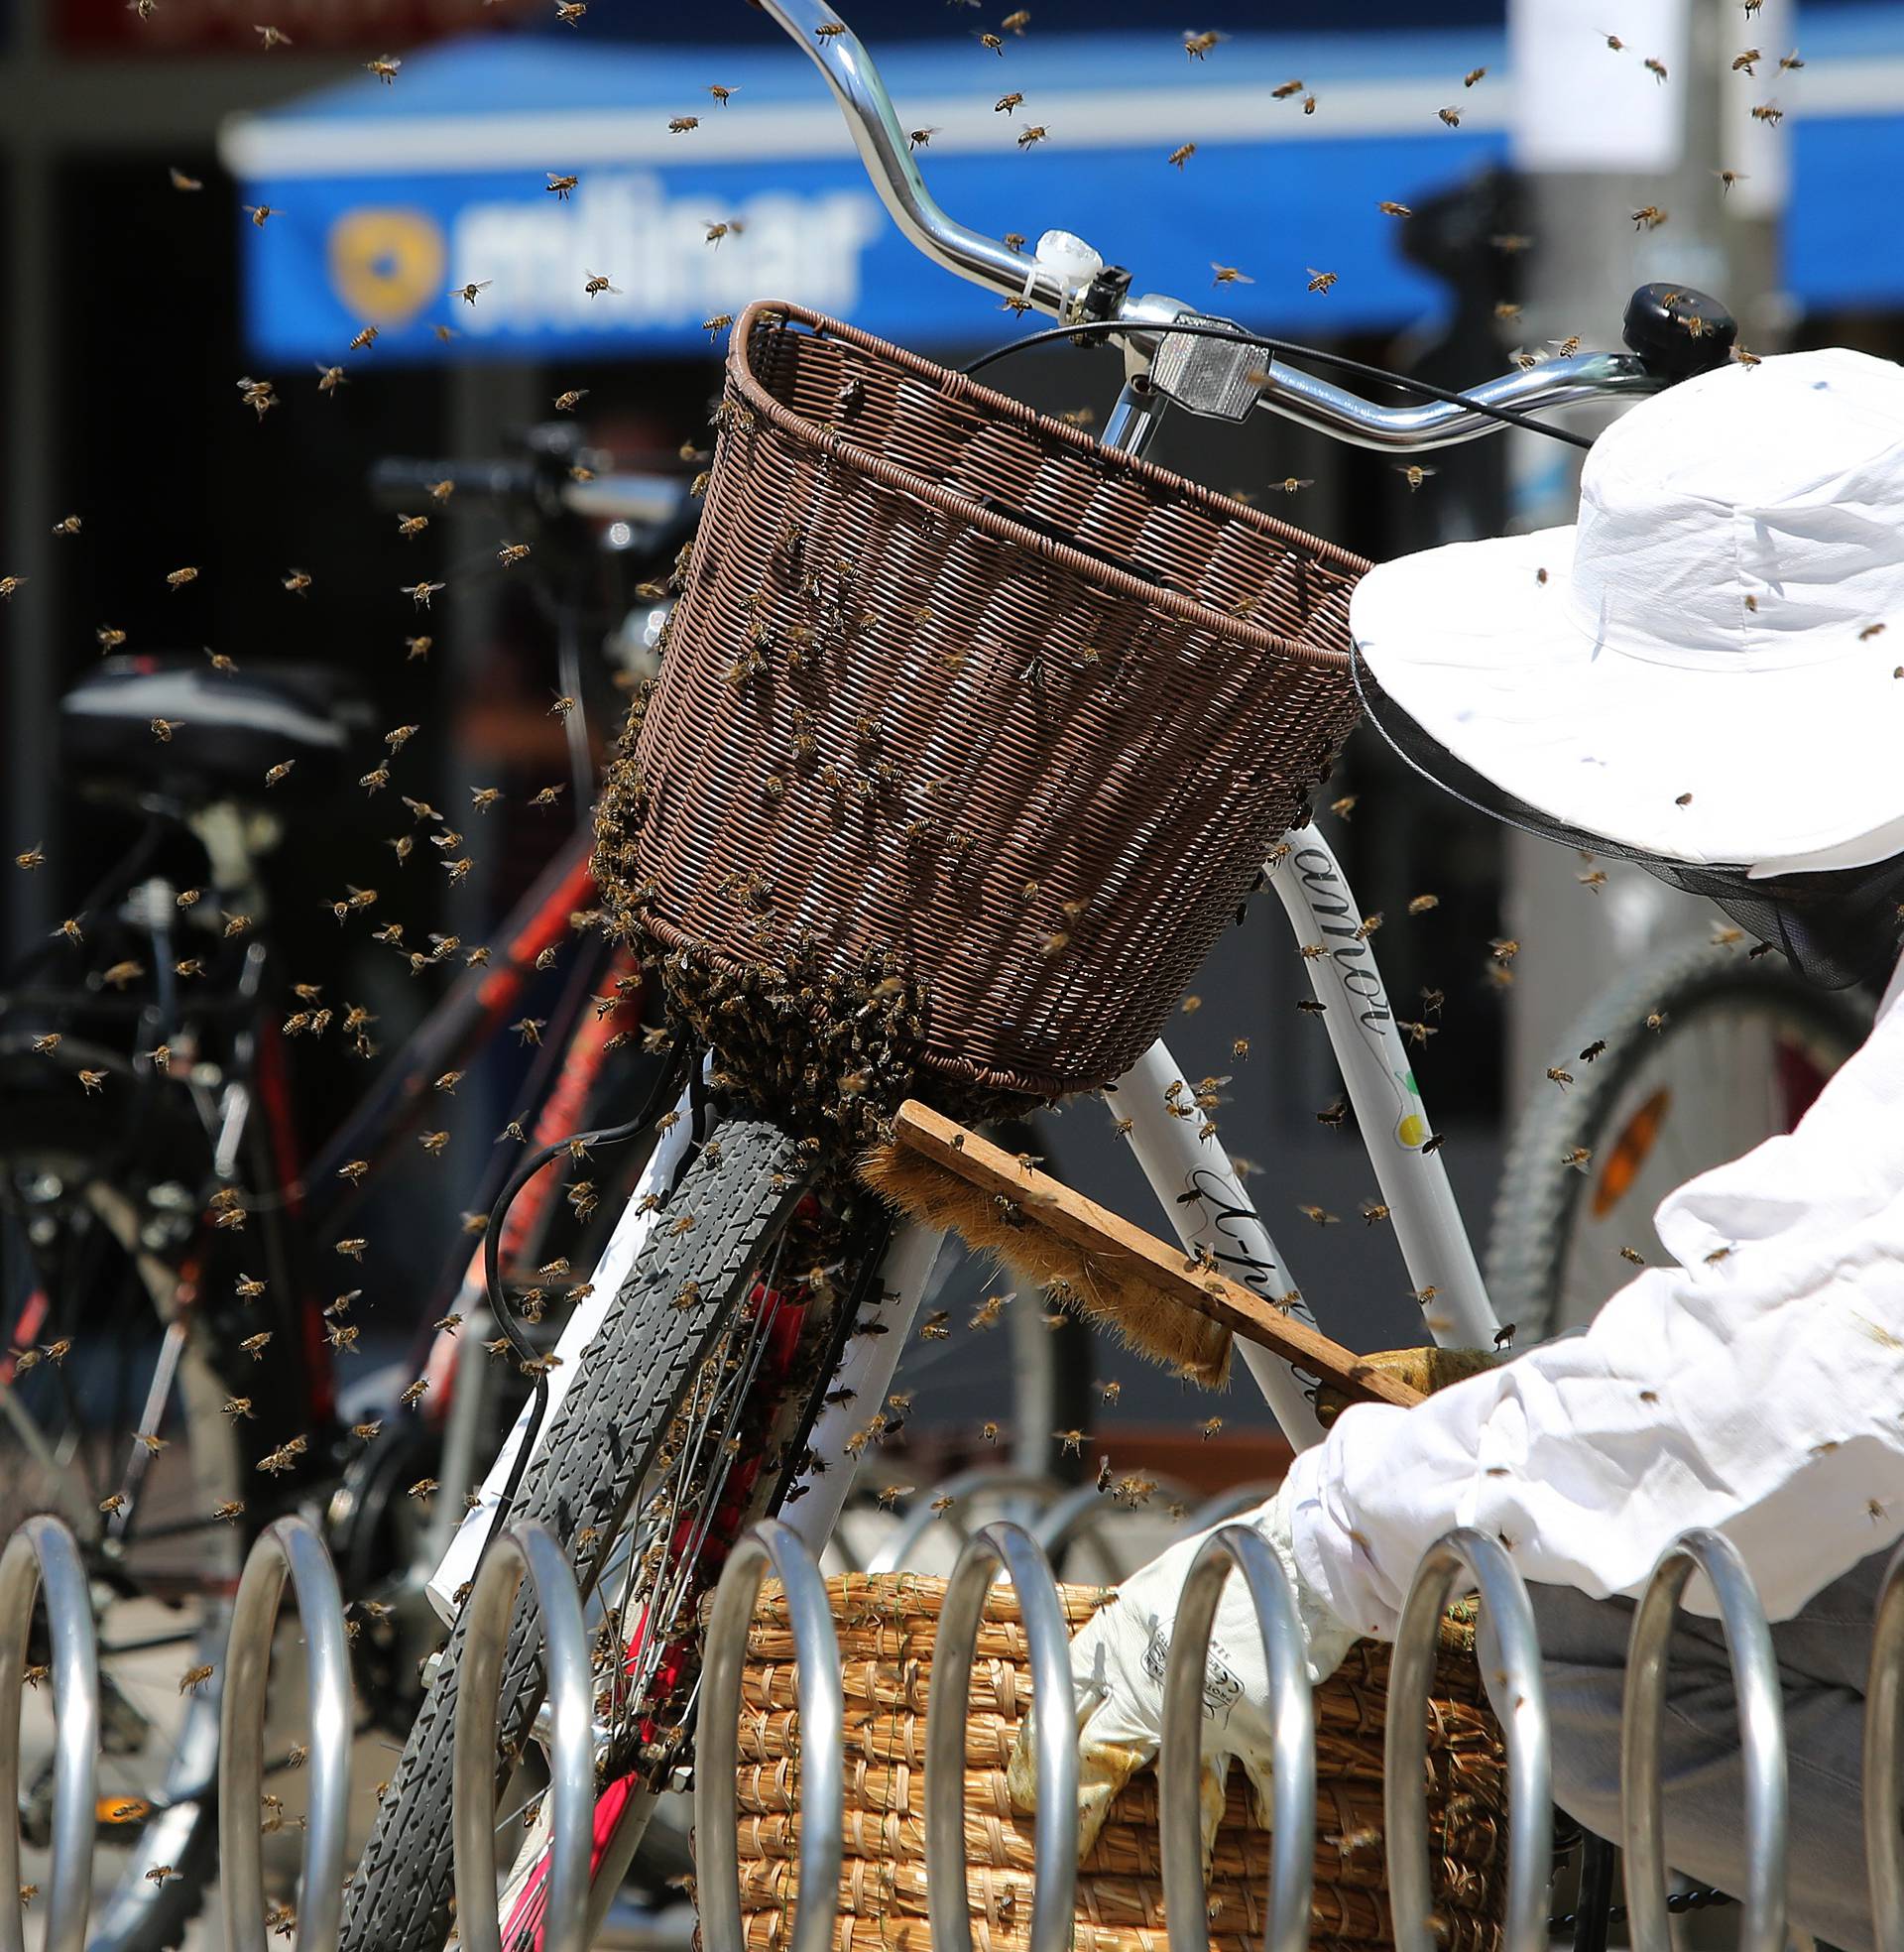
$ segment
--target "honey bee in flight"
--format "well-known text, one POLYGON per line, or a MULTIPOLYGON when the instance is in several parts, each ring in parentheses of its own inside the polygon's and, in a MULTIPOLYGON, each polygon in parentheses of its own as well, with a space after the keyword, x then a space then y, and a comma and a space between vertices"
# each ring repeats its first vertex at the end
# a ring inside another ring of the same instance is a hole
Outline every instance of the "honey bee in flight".
POLYGON ((592 297, 602 293, 613 295, 621 295, 620 289, 613 286, 608 275, 598 274, 591 271, 585 271, 584 295, 592 297))
POLYGON ((718 84, 711 84, 705 89, 718 105, 725 106, 738 89, 718 84))
POLYGON ((690 132, 700 126, 698 116, 682 115, 671 119, 668 124, 669 133, 677 134, 690 132))
POLYGON ((402 64, 402 59, 382 56, 365 63, 366 69, 374 75, 386 86, 392 85, 402 64))
POLYGON ((263 228, 269 218, 275 215, 284 213, 282 206, 272 206, 268 204, 253 205, 245 204, 240 206, 246 211, 255 227, 263 228))
POLYGON ((1198 146, 1193 142, 1187 142, 1171 152, 1166 160, 1170 165, 1182 170, 1188 160, 1195 155, 1198 146))
POLYGON ((1182 44, 1185 52, 1189 58, 1201 61, 1218 45, 1228 37, 1217 31, 1205 31, 1197 33, 1185 33, 1182 44))
POLYGON ((554 173, 545 173, 547 177, 546 190, 556 195, 559 200, 566 201, 571 191, 578 185, 579 178, 575 175, 558 175, 554 173))
POLYGON ((1314 268, 1308 268, 1308 283, 1306 288, 1310 293, 1325 294, 1331 290, 1338 281, 1339 275, 1333 272, 1318 271, 1314 268))

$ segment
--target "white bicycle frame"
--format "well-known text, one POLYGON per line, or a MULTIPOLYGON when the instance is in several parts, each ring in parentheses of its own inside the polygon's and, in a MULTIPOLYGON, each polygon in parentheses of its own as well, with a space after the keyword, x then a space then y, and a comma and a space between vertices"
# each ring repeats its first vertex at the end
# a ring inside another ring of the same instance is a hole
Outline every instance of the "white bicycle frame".
MULTIPOLYGON (((1328 949, 1304 960, 1411 1282, 1431 1302, 1424 1320, 1443 1346, 1489 1346, 1498 1327, 1440 1157, 1424 1149, 1434 1134, 1347 878, 1322 834, 1307 825, 1288 834, 1264 868, 1301 945, 1328 949)), ((1190 1086, 1160 1040, 1115 1083, 1114 1096, 1132 1152, 1187 1253, 1209 1252, 1228 1275, 1309 1323, 1319 1325, 1213 1128, 1172 1108, 1190 1086)), ((888 1245, 873 1312, 886 1333, 855 1337, 835 1387, 853 1396, 822 1410, 807 1441, 815 1464, 792 1488, 783 1519, 817 1556, 833 1529, 852 1477, 847 1441, 865 1419, 864 1405, 883 1403, 936 1262, 941 1236, 905 1222, 888 1245)), ((642 1210, 646 1194, 670 1189, 687 1156, 693 1123, 685 1094, 678 1119, 655 1150, 596 1269, 591 1298, 574 1311, 558 1344, 550 1413, 655 1222, 655 1209, 642 1210)), ((475 1507, 465 1516, 427 1588, 439 1612, 451 1618, 450 1596, 469 1578, 529 1423, 527 1406, 488 1472, 475 1507)), ((1298 1449, 1319 1441, 1312 1377, 1246 1342, 1241 1355, 1287 1439, 1298 1449)))

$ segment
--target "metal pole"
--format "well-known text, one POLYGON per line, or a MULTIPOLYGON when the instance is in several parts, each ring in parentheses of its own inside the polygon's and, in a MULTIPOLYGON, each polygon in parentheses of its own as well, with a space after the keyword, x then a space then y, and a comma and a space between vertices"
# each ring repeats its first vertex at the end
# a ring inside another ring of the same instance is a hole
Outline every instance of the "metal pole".
POLYGON ((1287 1574, 1264 1539, 1246 1525, 1227 1525, 1212 1534, 1191 1563, 1178 1599, 1164 1679, 1161 1752, 1158 1770, 1159 1838, 1165 1918, 1170 1952, 1207 1952, 1210 1944, 1200 1834, 1200 1770, 1206 1665, 1218 1607, 1232 1571, 1242 1571, 1256 1617, 1267 1669, 1272 1723, 1271 1895, 1264 1952, 1307 1952, 1310 1936, 1317 1803, 1313 1706, 1307 1671, 1305 1638, 1287 1574))
POLYGON ((1466 1525, 1439 1539, 1418 1566, 1401 1612, 1391 1652, 1386 1714, 1383 1794, 1389 1891, 1396 1952, 1433 1952, 1427 1798, 1427 1713, 1442 1614, 1463 1578, 1480 1589, 1481 1603, 1499 1651, 1503 1671, 1490 1678, 1488 1693, 1505 1726, 1508 1761, 1508 1860, 1502 1941, 1504 1952, 1545 1952, 1548 1942, 1548 1896, 1553 1856, 1550 1731, 1536 1629, 1524 1583, 1497 1540, 1466 1525))
POLYGON ((1718 1602, 1732 1668, 1744 1770, 1745 1913, 1738 1939, 1741 1952, 1782 1952, 1786 1942, 1787 1764, 1777 1665, 1768 1625, 1743 1560, 1729 1540, 1716 1530, 1697 1528, 1681 1534, 1660 1556, 1637 1605, 1629 1639, 1622 1721, 1621 1789, 1630 1941, 1638 1952, 1670 1952, 1673 1942, 1664 1891, 1667 1872, 1659 1775, 1669 1645, 1675 1614, 1694 1572, 1705 1574, 1718 1602))
POLYGON ((1904 1547, 1898 1548, 1887 1567, 1875 1613, 1863 1731, 1863 1819, 1872 1911, 1878 1952, 1904 1952, 1904 1838, 1900 1834, 1900 1812, 1904 1810, 1904 1768, 1899 1767, 1904 1746, 1904 1547))
POLYGON ((0 1952, 24 1952, 25 1938, 18 1824, 20 1697, 36 1601, 44 1591, 52 1647, 52 1686, 56 1725, 50 1910, 42 1952, 83 1952, 91 1894, 100 1705, 95 1639, 87 1579, 71 1532, 58 1520, 42 1514, 25 1522, 0 1554, 0 1952))
POLYGON ((812 1557, 786 1526, 773 1520, 760 1522, 736 1544, 718 1583, 705 1639, 696 1729, 695 1827, 698 1850, 699 1939, 709 1952, 740 1952, 746 1942, 740 1882, 737 1802, 738 1723, 749 1627, 762 1582, 770 1567, 782 1584, 794 1639, 801 1793, 797 1901, 786 1952, 832 1952, 839 1901, 844 1816, 844 1693, 838 1647, 825 1584, 812 1557))
POLYGON ((329 1556, 313 1526, 296 1516, 278 1520, 261 1534, 247 1559, 233 1606, 220 1707, 218 1816, 226 1952, 266 1952, 265 1894, 260 1825, 268 1681, 276 1627, 287 1576, 293 1583, 306 1647, 311 1787, 298 1897, 295 1952, 334 1952, 340 1933, 353 1726, 350 1670, 341 1595, 329 1556))
POLYGON ((452 1841, 458 1923, 463 1946, 471 1952, 501 1952, 495 1826, 500 1720, 499 1692, 519 1588, 527 1575, 541 1622, 548 1710, 551 1818, 546 1909, 540 1941, 548 1952, 586 1952, 594 1802, 593 1684, 588 1639, 573 1571, 555 1539, 542 1525, 533 1523, 509 1526, 486 1553, 467 1604, 468 1627, 456 1708, 452 1764, 452 1841))
POLYGON ((1079 1766, 1066 1622, 1048 1563, 1028 1533, 1007 1522, 986 1526, 960 1553, 942 1596, 927 1709, 924 1817, 928 1919, 933 1952, 973 1952, 966 1878, 964 1758, 972 1673, 987 1594, 1002 1565, 1016 1591, 1029 1648, 1033 1705, 1036 1809, 1029 1952, 1070 1952, 1075 1928, 1079 1766))
POLYGON ((6 603, 0 633, 5 648, 1 721, 9 728, 5 818, 11 851, 42 844, 53 865, 40 873, 7 875, 6 938, 15 952, 45 935, 53 923, 53 888, 62 884, 52 783, 56 746, 51 734, 57 686, 53 524, 67 511, 50 511, 48 498, 59 460, 55 245, 53 213, 57 134, 26 106, 42 96, 49 9, 43 0, 22 0, 14 7, 8 67, 19 89, 7 117, 8 250, 14 273, 8 285, 5 536, 0 575, 21 578, 26 585, 6 603))

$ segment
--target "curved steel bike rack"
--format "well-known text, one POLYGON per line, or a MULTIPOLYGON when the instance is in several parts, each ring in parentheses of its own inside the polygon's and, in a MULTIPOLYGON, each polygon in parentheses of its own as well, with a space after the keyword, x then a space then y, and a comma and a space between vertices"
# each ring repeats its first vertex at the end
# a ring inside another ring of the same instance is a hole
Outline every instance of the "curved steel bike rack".
POLYGON ((745 1942, 739 1864, 738 1815, 734 1787, 738 1767, 738 1723, 749 1627, 760 1588, 770 1568, 782 1584, 794 1639, 797 1709, 801 1734, 801 1800, 797 1905, 786 1952, 831 1952, 838 1909, 844 1824, 844 1697, 838 1644, 823 1578, 805 1546, 785 1525, 768 1519, 747 1531, 731 1553, 716 1590, 702 1656, 694 1797, 699 1857, 699 1905, 702 1942, 713 1952, 738 1952, 745 1942))
POLYGON ((1888 1563, 1875 1612, 1862 1743, 1864 1837, 1877 1952, 1904 1952, 1904 1833, 1900 1829, 1900 1811, 1904 1809, 1904 1546, 1900 1546, 1888 1563))
POLYGON ((341 1924, 352 1727, 352 1697, 342 1600, 331 1560, 316 1530, 296 1516, 279 1519, 262 1532, 247 1557, 233 1606, 220 1707, 219 1825, 224 1929, 228 1952, 267 1952, 262 1839, 259 1818, 263 1789, 266 1701, 275 1634, 287 1577, 293 1585, 307 1650, 310 1799, 299 1877, 295 1952, 335 1952, 341 1924))
POLYGON ((1193 1559, 1179 1595, 1164 1679, 1158 1784, 1164 1912, 1170 1952, 1208 1952, 1210 1942, 1203 1877, 1199 1794, 1205 1671, 1217 1611, 1230 1576, 1241 1572, 1256 1616, 1269 1680, 1272 1741, 1271 1900, 1265 1952, 1308 1952, 1316 1818, 1316 1769, 1313 1710, 1301 1623, 1284 1568, 1266 1542, 1249 1526, 1228 1524, 1212 1533, 1193 1559))
POLYGON ((43 1952, 83 1952, 90 1907, 100 1704, 95 1636, 88 1583, 73 1535, 61 1521, 43 1514, 25 1521, 0 1554, 0 1952, 23 1952, 25 1897, 21 1888, 19 1831, 20 1691, 26 1680, 28 1644, 37 1599, 44 1595, 52 1646, 51 1680, 56 1722, 56 1747, 50 1910, 43 1952))
MULTIPOLYGON (((1383 1809, 1397 1952, 1429 1948, 1425 1716, 1440 1614, 1453 1594, 1478 1588, 1496 1648, 1487 1682, 1507 1734, 1509 1838, 1504 1952, 1544 1947, 1552 1848, 1550 1735, 1531 1610, 1517 1570, 1495 1540, 1466 1527, 1446 1535, 1423 1557, 1402 1610, 1390 1663, 1383 1809)), ((736 1779, 741 1689, 751 1618, 766 1574, 782 1581, 792 1625, 802 1748, 799 1899, 786 1952, 830 1952, 838 1916, 844 1799, 844 1711, 838 1641, 818 1565, 790 1529, 770 1520, 742 1536, 715 1594, 702 1670, 694 1788, 703 1943, 726 1952, 743 1944, 736 1779)), ((305 1522, 286 1518, 262 1534, 247 1560, 234 1605, 221 1700, 220 1830, 226 1945, 234 1952, 263 1952, 266 1937, 260 1809, 266 1692, 284 1585, 293 1582, 308 1648, 310 1806, 294 1952, 335 1952, 352 1729, 344 1613, 323 1541, 305 1522)), ((985 1597, 1001 1568, 1016 1587, 1029 1645, 1038 1792, 1030 1952, 1068 1947, 1075 1899, 1078 1768, 1067 1628, 1049 1562, 1030 1532, 999 1521, 969 1538, 945 1587, 927 1715, 924 1820, 929 1931, 934 1952, 972 1952, 964 1861, 964 1735, 985 1597)), ((472 1591, 453 1769, 456 1875, 462 1937, 474 1952, 498 1952, 493 1822, 499 1674, 519 1587, 529 1577, 544 1622, 552 1827, 548 1952, 578 1952, 584 1941, 594 1803, 593 1680, 582 1609, 570 1566, 548 1532, 529 1525, 502 1535, 472 1591)), ((1273 1553, 1247 1525, 1225 1525, 1206 1540, 1184 1579, 1165 1675, 1159 1802, 1165 1912, 1172 1952, 1206 1952, 1198 1785, 1208 1646, 1227 1580, 1240 1568, 1255 1611, 1269 1672, 1273 1810, 1267 1952, 1303 1952, 1312 1892, 1316 1795, 1312 1709, 1293 1598, 1273 1553)), ((1620 1739, 1631 1941, 1639 1952, 1666 1952, 1668 1906, 1658 1764, 1671 1628, 1690 1579, 1703 1572, 1717 1596, 1737 1689, 1746 1784, 1743 1952, 1783 1952, 1788 1812, 1785 1746, 1770 1629, 1740 1556, 1720 1533, 1695 1529, 1662 1552, 1634 1613, 1620 1739)), ((90 1906, 101 1697, 89 1589, 78 1545, 60 1521, 45 1515, 23 1524, 0 1554, 0 1813, 20 1789, 20 1697, 37 1601, 46 1600, 56 1720, 46 1952, 83 1952, 90 1906)), ((1887 1568, 1874 1624, 1864 1731, 1864 1830, 1878 1947, 1904 1951, 1904 1546, 1887 1568)), ((0 1902, 0 1952, 25 1952, 24 1902, 0 1902)), ((22 1864, 17 1824, 0 1820, 0 1892, 22 1864)))
POLYGON ((489 1546, 466 1604, 468 1623, 456 1705, 452 1765, 452 1841, 457 1910, 462 1944, 472 1952, 501 1952, 495 1824, 502 1669, 518 1592, 526 1576, 542 1622, 552 1824, 542 1940, 547 1952, 585 1952, 594 1807, 593 1679, 581 1602, 572 1569, 552 1534, 536 1523, 510 1525, 489 1546))
POLYGON ((937 1952, 973 1952, 964 1858, 964 1746, 973 1666, 986 1597, 1001 1567, 1016 1591, 1030 1656, 1037 1811, 1033 1842, 1034 1881, 1028 1952, 1068 1952, 1074 1934, 1079 1769, 1069 1651, 1063 1608, 1048 1562, 1031 1537, 1018 1525, 1000 1521, 975 1533, 958 1556, 941 1601, 927 1708, 924 1818, 927 1898, 930 1935, 937 1952))
POLYGON ((892 1534, 868 1558, 866 1573, 878 1575, 904 1569, 905 1561, 922 1536, 935 1525, 943 1525, 954 1533, 963 1548, 972 1534, 957 1507, 983 1493, 1017 1494, 1046 1511, 1061 1500, 1068 1488, 1047 1477, 1009 1466, 976 1466, 957 1473, 932 1489, 932 1497, 918 1497, 892 1534), (953 1502, 938 1513, 931 1508, 940 1497, 953 1502))
POLYGON ((1426 1717, 1441 1616, 1457 1591, 1476 1587, 1498 1646, 1503 1670, 1490 1691, 1503 1724, 1508 1754, 1508 1863, 1503 1952, 1538 1952, 1547 1945, 1548 1891, 1552 1872, 1551 1769, 1549 1727, 1534 1619, 1523 1581, 1498 1541, 1469 1526, 1441 1537, 1422 1559, 1404 1601, 1391 1653, 1384 1748, 1384 1820, 1389 1891, 1396 1952, 1433 1952, 1428 1918, 1433 1904, 1428 1858, 1426 1717))
POLYGON ((1658 1770, 1670 1635, 1686 1588, 1695 1571, 1707 1576, 1718 1603, 1733 1673, 1745 1781, 1744 1814, 1748 1871, 1739 1941, 1741 1952, 1782 1952, 1785 1945, 1788 1815, 1787 1762, 1777 1667, 1766 1617, 1738 1549, 1720 1532, 1700 1527, 1681 1534, 1660 1555, 1636 1606, 1628 1648, 1621 1737, 1621 1789, 1630 1937, 1638 1952, 1666 1952, 1671 1943, 1665 1894, 1666 1863, 1658 1770))

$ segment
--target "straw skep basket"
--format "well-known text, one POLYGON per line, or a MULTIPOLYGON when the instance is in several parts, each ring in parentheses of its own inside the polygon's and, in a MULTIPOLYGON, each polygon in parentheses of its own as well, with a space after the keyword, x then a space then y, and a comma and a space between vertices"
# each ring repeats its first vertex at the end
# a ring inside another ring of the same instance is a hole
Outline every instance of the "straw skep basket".
MULTIPOLYGON (((924 1725, 943 1579, 897 1574, 838 1576, 827 1583, 844 1668, 847 1761, 844 1854, 836 1952, 930 1952, 923 1845, 924 1725)), ((1453 1952, 1498 1952, 1506 1855, 1505 1749, 1475 1664, 1472 1622, 1457 1608, 1445 1622, 1430 1708, 1430 1831, 1439 1940, 1453 1952)), ((1392 1946, 1382 1852, 1382 1764, 1387 1648, 1364 1642, 1317 1694, 1318 1809, 1312 1942, 1362 1952, 1392 1946)), ((965 1743, 967 1879, 975 1952, 1019 1952, 1027 1943, 1032 1893, 1032 1821, 1013 1812, 1005 1788, 1008 1758, 1030 1701, 1028 1653, 1014 1593, 1002 1586, 987 1598, 965 1743)), ((764 1587, 750 1632, 739 1754, 740 1866, 748 1952, 776 1952, 787 1943, 797 1887, 798 1748, 792 1636, 779 1586, 764 1587)), ((1155 1775, 1146 1770, 1124 1792, 1079 1876, 1074 1943, 1078 1952, 1165 1952, 1155 1775)), ((1251 1952, 1263 1942, 1269 1839, 1254 1821, 1241 1770, 1235 1770, 1214 1860, 1208 1909, 1213 1952, 1251 1952)), ((1109 1588, 1060 1588, 1073 1633, 1110 1597, 1109 1588)))

